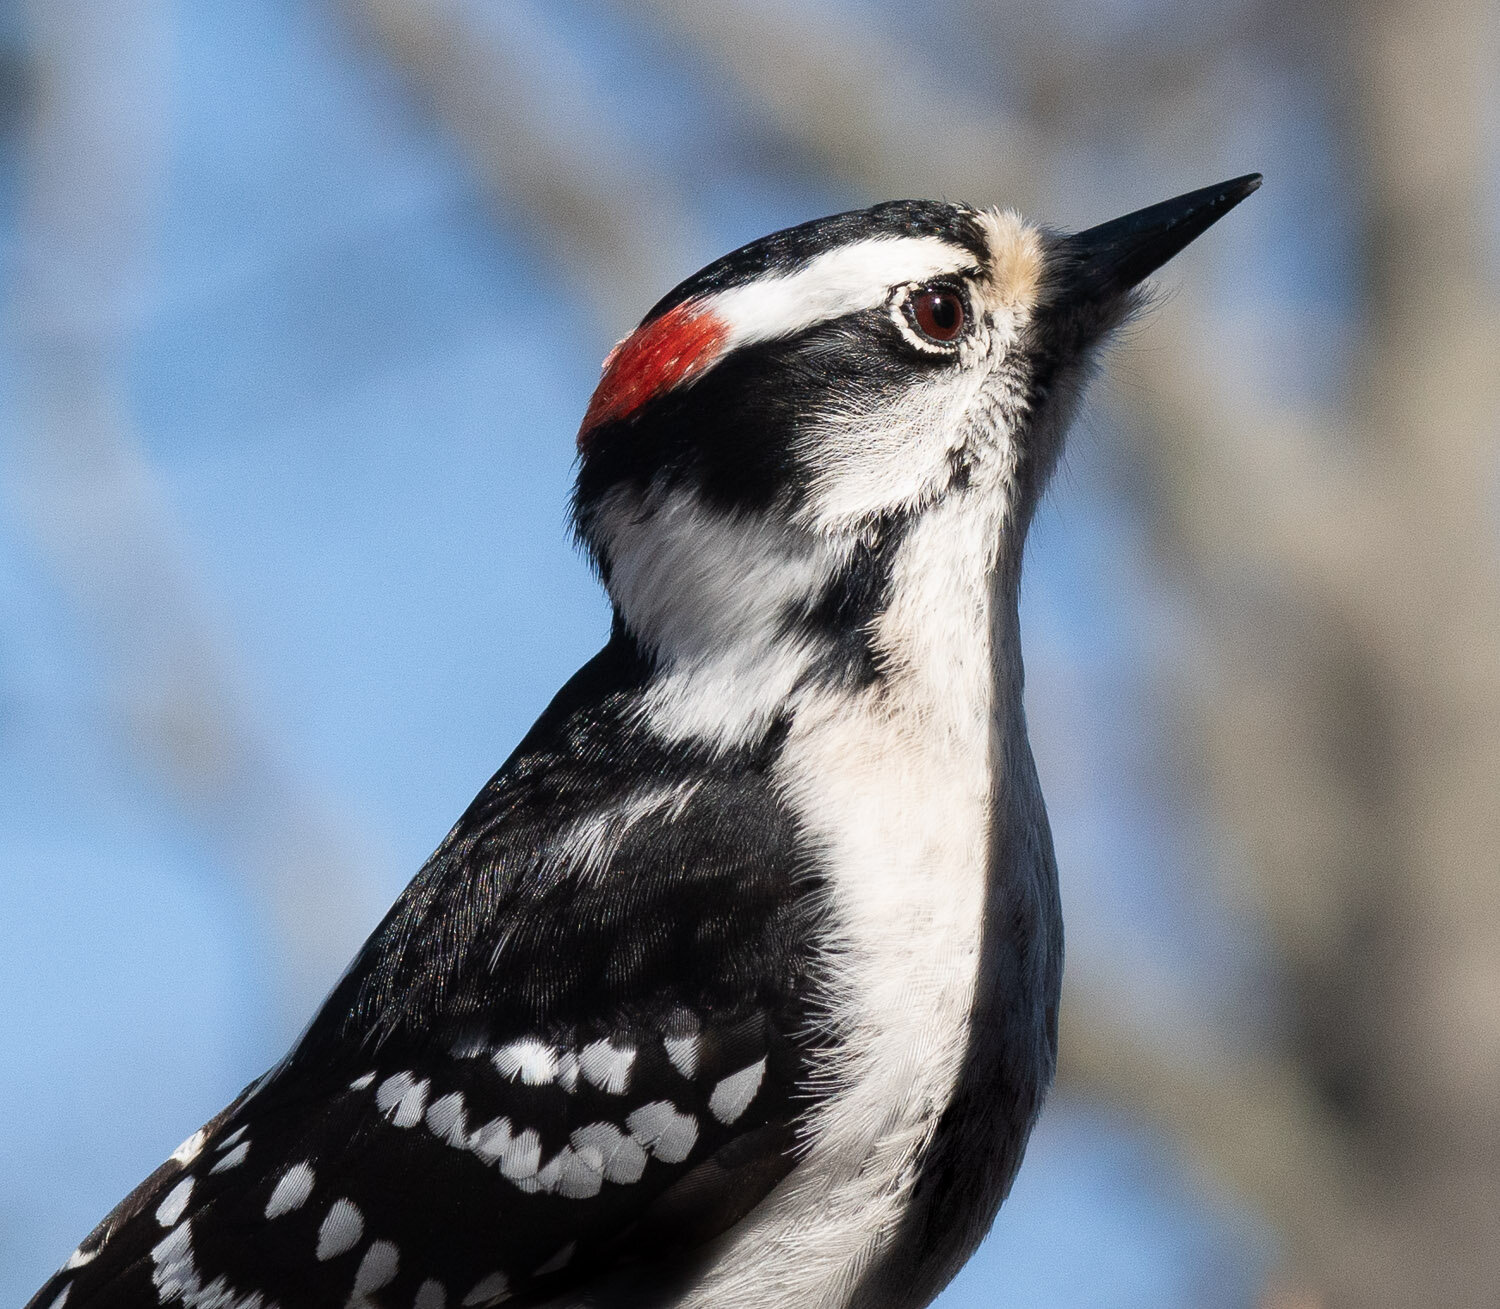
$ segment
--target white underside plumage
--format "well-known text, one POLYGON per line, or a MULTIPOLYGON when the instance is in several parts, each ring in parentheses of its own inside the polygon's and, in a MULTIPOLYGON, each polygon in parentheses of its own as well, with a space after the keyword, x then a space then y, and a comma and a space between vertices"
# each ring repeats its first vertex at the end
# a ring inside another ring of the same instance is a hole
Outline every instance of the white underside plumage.
MULTIPOLYGON (((668 738, 734 746, 788 711, 791 729, 776 766, 776 782, 819 852, 826 879, 828 948, 822 961, 836 1052, 812 1076, 832 1092, 805 1127, 807 1155, 789 1177, 727 1236, 716 1264, 678 1303, 681 1309, 762 1309, 769 1304, 828 1309, 842 1307, 899 1222, 921 1152, 953 1094, 966 1049, 979 966, 996 758, 994 569, 1006 513, 1007 457, 994 451, 986 487, 973 486, 924 513, 902 542, 876 643, 889 673, 874 686, 852 691, 798 687, 817 651, 772 632, 792 593, 808 594, 831 574, 839 553, 831 548, 792 562, 786 536, 757 538, 751 528, 687 508, 680 535, 653 526, 653 566, 672 574, 674 606, 683 605, 683 560, 669 558, 674 537, 694 550, 688 573, 711 594, 741 596, 749 607, 734 616, 732 641, 668 654, 648 712, 652 728, 668 738), (778 587, 756 584, 760 565, 778 587)), ((638 565, 612 587, 638 619, 652 588, 638 565)))
POLYGON ((680 1302, 684 1309, 733 1309, 780 1304, 826 1309, 842 1306, 898 1225, 919 1158, 953 1092, 965 1054, 978 974, 986 892, 996 738, 990 571, 1000 531, 1001 506, 972 495, 925 515, 904 546, 879 642, 895 670, 881 685, 852 695, 809 697, 798 704, 777 774, 786 795, 820 849, 829 879, 829 916, 835 944, 824 960, 833 1006, 828 1019, 840 1037, 837 1055, 814 1075, 837 1089, 806 1126, 810 1153, 789 1178, 743 1223, 711 1273, 680 1302))

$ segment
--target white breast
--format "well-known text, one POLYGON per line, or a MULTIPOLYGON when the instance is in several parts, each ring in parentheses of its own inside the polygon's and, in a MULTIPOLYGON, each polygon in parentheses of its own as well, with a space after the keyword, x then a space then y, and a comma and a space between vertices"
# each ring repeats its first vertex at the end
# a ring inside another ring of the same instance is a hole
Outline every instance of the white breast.
POLYGON ((813 1076, 835 1089, 806 1127, 808 1154, 783 1184, 737 1228, 721 1260, 681 1302, 683 1309, 788 1306, 809 1309, 841 1308, 898 1223, 922 1150, 953 1093, 964 1055, 979 966, 998 737, 995 715, 993 564, 1004 515, 995 497, 960 496, 923 516, 902 546, 877 644, 892 673, 877 687, 847 694, 825 693, 797 702, 777 779, 823 857, 834 945, 823 961, 832 999, 826 1020, 839 1038, 837 1050, 813 1076))

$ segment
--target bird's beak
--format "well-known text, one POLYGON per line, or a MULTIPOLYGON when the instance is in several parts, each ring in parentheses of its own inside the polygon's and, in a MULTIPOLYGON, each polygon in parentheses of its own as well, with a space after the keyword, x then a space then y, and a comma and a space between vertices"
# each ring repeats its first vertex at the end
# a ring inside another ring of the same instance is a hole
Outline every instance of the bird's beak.
POLYGON ((1058 308, 1110 307, 1147 276, 1160 267, 1260 186, 1263 177, 1255 173, 1181 195, 1074 234, 1053 239, 1051 266, 1055 290, 1054 303, 1058 308))

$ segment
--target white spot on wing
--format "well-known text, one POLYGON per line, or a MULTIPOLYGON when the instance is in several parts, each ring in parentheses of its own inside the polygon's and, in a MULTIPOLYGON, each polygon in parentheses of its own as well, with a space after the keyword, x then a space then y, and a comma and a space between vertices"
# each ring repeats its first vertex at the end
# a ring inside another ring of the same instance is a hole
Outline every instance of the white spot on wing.
POLYGON ((545 1188, 567 1198, 591 1198, 601 1192, 603 1181, 603 1156, 601 1151, 594 1147, 579 1149, 565 1145, 549 1165, 538 1173, 538 1181, 542 1182, 546 1174, 545 1188))
POLYGON ((401 1072, 387 1077, 378 1088, 376 1095, 377 1107, 383 1112, 390 1112, 398 1105, 403 1097, 411 1091, 417 1082, 410 1072, 401 1072))
POLYGON ((683 1037, 669 1037, 665 1039, 664 1044, 668 1059, 682 1076, 689 1079, 693 1078, 696 1073, 699 1055, 700 1037, 696 1034, 683 1037))
POLYGON ((446 1289, 442 1283, 433 1279, 425 1279, 418 1288, 413 1303, 413 1309, 446 1309, 447 1303, 446 1289))
POLYGON ((94 1245, 88 1248, 82 1243, 72 1252, 63 1266, 64 1270, 73 1270, 87 1265, 97 1258, 109 1236, 107 1229, 94 1245))
POLYGON ((681 817, 701 784, 695 781, 667 786, 646 787, 625 796, 596 811, 587 814, 562 830, 547 846, 559 862, 595 879, 606 875, 631 830, 648 819, 656 818, 663 824, 673 823, 681 817))
POLYGON ((210 1170, 211 1174, 215 1174, 229 1170, 243 1163, 249 1151, 250 1144, 247 1140, 237 1145, 217 1161, 210 1170))
POLYGON ((152 1282, 156 1289, 158 1302, 163 1305, 179 1300, 188 1309, 274 1309, 261 1291, 238 1292, 222 1274, 205 1285, 196 1266, 192 1244, 191 1220, 175 1226, 150 1252, 153 1263, 152 1282))
POLYGON ((497 1304, 509 1297, 509 1286, 507 1277, 503 1273, 494 1272, 480 1280, 463 1298, 462 1305, 477 1309, 497 1304))
POLYGON ((47 1309, 63 1309, 73 1288, 71 1283, 62 1289, 59 1293, 50 1303, 47 1309))
POLYGON ((719 1121, 726 1124, 732 1124, 745 1112, 760 1088, 766 1068, 766 1061, 764 1057, 754 1064, 721 1080, 711 1094, 709 1104, 710 1110, 719 1121))
POLYGON ((422 1121, 430 1082, 424 1079, 417 1082, 409 1072, 401 1072, 388 1077, 380 1086, 376 1094, 377 1107, 389 1116, 394 1126, 401 1128, 411 1128, 422 1121))
POLYGON ((467 1117, 462 1092, 452 1092, 433 1102, 427 1109, 426 1120, 428 1128, 437 1136, 455 1148, 463 1149, 469 1145, 469 1135, 467 1127, 467 1117))
POLYGON ((469 1139, 469 1147, 483 1162, 492 1163, 498 1160, 509 1146, 512 1139, 512 1130, 510 1120, 506 1117, 498 1117, 474 1130, 469 1139))
POLYGON ((270 1220, 294 1211, 302 1206, 310 1196, 315 1182, 314 1170, 309 1162, 302 1162, 287 1170, 276 1184, 265 1210, 265 1217, 270 1220))
POLYGON ((200 1153, 207 1138, 207 1130, 201 1127, 180 1144, 169 1158, 183 1165, 190 1164, 200 1153))
POLYGON ((179 1222, 189 1203, 195 1180, 191 1177, 185 1177, 171 1190, 158 1207, 155 1213, 156 1220, 163 1227, 173 1227, 179 1222))
POLYGON ((316 1257, 320 1262, 332 1259, 354 1248, 362 1238, 364 1230, 363 1215, 357 1206, 347 1198, 340 1198, 334 1202, 319 1229, 316 1257))
POLYGON ((154 1265, 152 1280, 161 1303, 165 1304, 175 1299, 186 1299, 190 1296, 195 1297, 201 1292, 201 1281, 196 1270, 191 1240, 191 1221, 177 1225, 152 1249, 151 1254, 154 1265))
POLYGON ((534 1176, 516 1179, 516 1185, 530 1196, 539 1191, 549 1195, 558 1188, 558 1183, 562 1178, 562 1167, 574 1153, 568 1146, 564 1146, 535 1172, 534 1176))
POLYGON ((350 1091, 360 1091, 365 1089, 371 1085, 375 1079, 376 1073, 372 1071, 352 1081, 349 1085, 350 1091))
POLYGON ((570 1141, 574 1149, 582 1155, 587 1151, 598 1154, 603 1176, 606 1180, 620 1184, 629 1184, 638 1181, 644 1172, 647 1156, 641 1144, 611 1123, 599 1122, 577 1129, 571 1134, 570 1141))
POLYGON ((518 1079, 525 1085, 544 1085, 554 1080, 558 1071, 558 1052, 549 1044, 533 1036, 509 1043, 494 1053, 493 1061, 500 1074, 512 1080, 518 1079))
POLYGON ((540 1138, 535 1131, 528 1129, 518 1134, 514 1134, 509 1118, 502 1117, 491 1121, 475 1131, 469 1142, 471 1150, 485 1163, 499 1163, 501 1174, 514 1181, 530 1178, 537 1172, 540 1161, 540 1138))
POLYGON ((573 1093, 576 1088, 579 1072, 578 1058, 575 1052, 570 1049, 563 1051, 558 1064, 558 1083, 567 1093, 573 1093))
POLYGON ((221 1152, 237 1144, 248 1130, 248 1124, 243 1124, 233 1132, 216 1143, 215 1150, 221 1152))
POLYGON ((413 1303, 413 1309, 446 1309, 447 1303, 446 1289, 442 1283, 433 1279, 425 1279, 418 1288, 413 1303))
POLYGON ((350 1301, 360 1300, 394 1280, 399 1266, 399 1249, 394 1243, 387 1240, 378 1240, 371 1243, 361 1260, 355 1275, 350 1301))
POLYGON ((698 1132, 697 1120, 693 1115, 680 1112, 668 1101, 654 1101, 636 1110, 627 1117, 626 1122, 631 1134, 648 1150, 664 1163, 678 1163, 687 1158, 697 1140, 698 1132))
POLYGON ((501 1173, 511 1180, 516 1181, 536 1175, 540 1162, 541 1145, 538 1133, 531 1129, 526 1129, 512 1138, 501 1152, 499 1166, 501 1173))
POLYGON ((628 1088, 631 1071, 637 1052, 633 1047, 618 1047, 608 1040, 599 1040, 586 1045, 579 1056, 579 1070, 587 1081, 609 1094, 624 1094, 628 1088))
POLYGON ((191 1259, 191 1223, 187 1222, 173 1228, 152 1250, 153 1261, 159 1265, 167 1263, 180 1261, 185 1252, 191 1259))

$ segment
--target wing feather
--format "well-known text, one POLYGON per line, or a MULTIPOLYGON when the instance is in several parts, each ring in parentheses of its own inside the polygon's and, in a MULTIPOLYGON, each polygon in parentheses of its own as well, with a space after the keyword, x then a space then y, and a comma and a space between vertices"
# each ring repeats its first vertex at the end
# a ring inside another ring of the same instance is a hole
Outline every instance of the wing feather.
POLYGON ((30 1309, 116 1309, 179 1304, 189 1309, 299 1309, 540 1303, 580 1288, 656 1281, 742 1217, 793 1167, 812 1036, 815 886, 806 849, 768 781, 768 749, 706 759, 652 740, 638 713, 639 657, 617 640, 566 689, 407 889, 286 1061, 211 1122, 115 1210, 31 1303, 30 1309))

